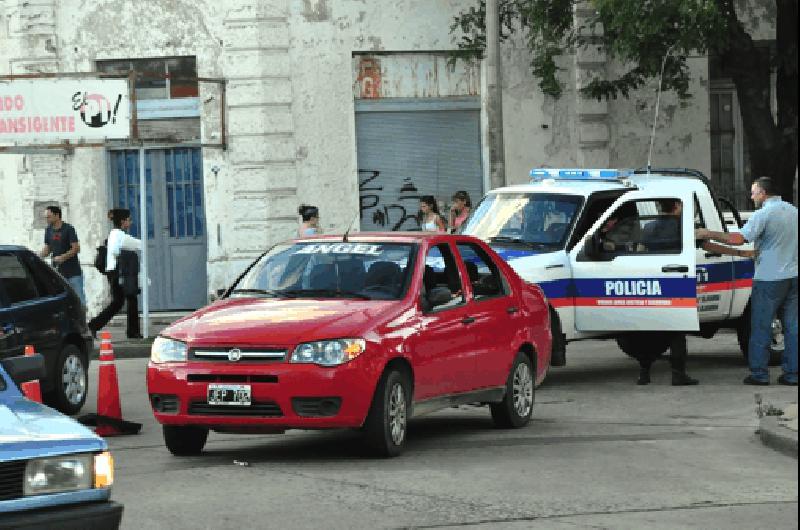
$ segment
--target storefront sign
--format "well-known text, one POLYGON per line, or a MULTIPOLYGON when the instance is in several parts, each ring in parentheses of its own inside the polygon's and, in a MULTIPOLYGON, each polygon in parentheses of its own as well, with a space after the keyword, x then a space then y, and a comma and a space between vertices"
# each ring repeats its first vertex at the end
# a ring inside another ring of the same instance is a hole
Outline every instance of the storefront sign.
POLYGON ((28 79, 0 80, 0 144, 15 143, 56 143, 68 140, 72 142, 93 141, 108 139, 127 139, 130 134, 130 110, 129 87, 127 79, 28 79))

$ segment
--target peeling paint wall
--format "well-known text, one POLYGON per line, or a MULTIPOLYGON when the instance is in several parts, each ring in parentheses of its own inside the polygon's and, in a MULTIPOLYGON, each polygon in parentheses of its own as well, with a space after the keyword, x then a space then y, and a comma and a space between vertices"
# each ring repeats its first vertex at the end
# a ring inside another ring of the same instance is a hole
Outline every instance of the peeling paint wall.
MULTIPOLYGON (((291 1, 289 20, 291 31, 290 53, 292 69, 293 118, 297 143, 297 197, 321 208, 321 223, 326 231, 342 230, 351 224, 359 211, 359 200, 356 156, 354 86, 358 74, 354 72, 353 55, 366 55, 370 52, 408 52, 407 70, 395 79, 411 73, 429 71, 429 67, 413 63, 421 53, 453 49, 449 27, 454 14, 473 5, 473 0, 414 0, 380 1, 353 0, 291 1), (325 11, 325 17, 317 16, 325 11)), ((385 79, 382 86, 384 96, 409 95, 408 85, 385 79)), ((424 96, 437 94, 441 85, 437 83, 437 88, 418 94, 424 96)))
POLYGON ((454 64, 448 64, 448 56, 443 53, 399 53, 390 55, 358 54, 353 56, 353 95, 354 99, 407 98, 440 98, 464 96, 477 96, 480 92, 480 72, 479 63, 472 61, 458 61, 454 64))
MULTIPOLYGON (((695 58, 688 61, 691 74, 690 94, 694 97, 681 102, 674 93, 662 93, 659 113, 653 145, 652 167, 687 167, 700 170, 709 176, 711 170, 710 121, 708 82, 708 61, 704 58, 695 58)), ((621 99, 609 101, 611 138, 610 149, 611 167, 646 167, 655 110, 657 81, 653 81, 645 87, 632 93, 628 100, 621 99)))

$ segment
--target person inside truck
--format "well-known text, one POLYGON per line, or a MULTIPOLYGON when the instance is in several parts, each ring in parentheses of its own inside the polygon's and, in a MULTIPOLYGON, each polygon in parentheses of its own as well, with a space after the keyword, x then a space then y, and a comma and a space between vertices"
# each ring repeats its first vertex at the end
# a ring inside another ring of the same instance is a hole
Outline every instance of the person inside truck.
POLYGON ((635 203, 629 202, 624 204, 613 214, 608 218, 599 232, 603 251, 611 253, 624 252, 641 252, 645 249, 641 242, 641 236, 640 223, 635 203))
POLYGON ((643 236, 642 241, 647 251, 661 252, 680 253, 681 249, 681 224, 680 220, 683 209, 681 201, 676 199, 663 199, 658 201, 659 208, 661 213, 659 217, 645 225, 642 234, 643 236))

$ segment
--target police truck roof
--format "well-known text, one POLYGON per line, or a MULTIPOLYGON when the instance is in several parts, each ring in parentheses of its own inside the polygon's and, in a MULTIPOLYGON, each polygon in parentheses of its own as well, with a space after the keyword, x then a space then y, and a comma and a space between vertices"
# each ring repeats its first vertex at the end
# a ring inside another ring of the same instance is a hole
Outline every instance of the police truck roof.
POLYGON ((675 182, 676 177, 697 183, 708 184, 706 177, 698 171, 678 168, 660 169, 652 169, 649 173, 645 170, 598 168, 535 168, 530 171, 531 179, 529 183, 507 186, 491 192, 516 193, 523 193, 535 190, 540 193, 555 193, 585 195, 598 191, 613 189, 633 189, 647 187, 647 183, 652 183, 668 181, 675 182))

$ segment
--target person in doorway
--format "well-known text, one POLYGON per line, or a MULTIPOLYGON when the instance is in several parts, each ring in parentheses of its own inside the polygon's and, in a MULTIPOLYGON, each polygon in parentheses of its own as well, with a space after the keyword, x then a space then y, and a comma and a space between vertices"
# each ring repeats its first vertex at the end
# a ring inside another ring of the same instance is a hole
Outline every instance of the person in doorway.
POLYGON ((114 209, 111 213, 113 227, 107 239, 106 276, 110 285, 112 300, 99 314, 87 324, 93 336, 108 323, 113 316, 117 314, 125 303, 127 307, 127 318, 126 333, 128 338, 141 338, 138 313, 138 286, 137 281, 134 277, 138 275, 138 257, 135 252, 141 249, 142 244, 140 240, 131 236, 126 233, 131 224, 131 215, 128 209, 114 209))
POLYGON ((455 233, 461 226, 470 214, 472 205, 469 194, 466 191, 462 190, 456 192, 452 197, 452 204, 450 208, 448 223, 451 233, 455 233))
MULTIPOLYGON (((677 199, 663 199, 659 201, 660 216, 646 225, 642 231, 642 243, 648 251, 675 252, 680 254, 681 244, 681 217, 683 210, 682 202, 677 199)), ((686 334, 682 332, 670 332, 668 336, 673 386, 697 385, 699 381, 689 376, 686 372, 687 349, 686 334)), ((643 385, 651 383, 650 369, 657 356, 643 354, 635 356, 640 365, 640 374, 636 384, 643 385)))
POLYGON ((298 212, 301 218, 301 223, 298 229, 298 236, 303 237, 315 235, 321 233, 319 225, 319 211, 317 207, 308 205, 301 205, 298 210, 298 212))
POLYGON ((755 270, 751 298, 751 331, 748 353, 750 373, 742 382, 748 385, 769 385, 769 348, 772 338, 772 323, 777 314, 782 324, 784 336, 784 348, 782 364, 783 373, 778 379, 779 384, 797 387, 798 377, 798 284, 798 235, 797 231, 798 211, 795 206, 782 200, 772 179, 768 177, 760 177, 754 181, 751 187, 751 197, 757 208, 739 233, 718 232, 705 229, 697 229, 694 236, 698 239, 716 241, 728 245, 739 246, 749 242, 754 243, 756 253, 755 270))
POLYGON ((437 203, 434 197, 430 195, 425 195, 420 198, 419 223, 422 231, 435 232, 446 232, 446 227, 441 215, 440 215, 437 203))
POLYGON ((82 305, 86 306, 82 271, 77 256, 80 251, 80 244, 74 227, 70 224, 63 221, 61 208, 57 206, 48 206, 45 210, 45 217, 48 225, 45 230, 44 241, 44 246, 39 253, 40 257, 44 258, 52 255, 52 262, 57 271, 63 276, 79 296, 82 305))

